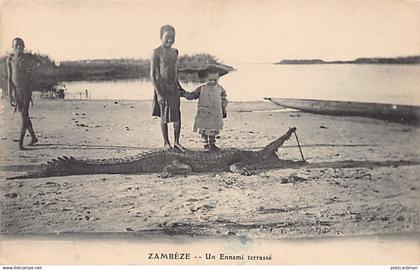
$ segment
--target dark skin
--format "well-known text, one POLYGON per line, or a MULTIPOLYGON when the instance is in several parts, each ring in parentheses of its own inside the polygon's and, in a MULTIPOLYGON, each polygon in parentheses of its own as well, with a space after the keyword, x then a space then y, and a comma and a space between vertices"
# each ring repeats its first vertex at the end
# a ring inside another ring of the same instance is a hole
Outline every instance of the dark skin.
POLYGON ((32 96, 32 91, 30 83, 30 75, 31 71, 30 68, 32 59, 28 55, 24 54, 24 48, 25 46, 23 40, 17 38, 14 40, 12 45, 13 49, 13 55, 7 60, 7 68, 8 80, 7 78, 8 91, 10 99, 10 103, 12 107, 16 107, 15 111, 17 110, 21 115, 21 127, 19 141, 19 148, 24 151, 23 143, 26 131, 30 132, 31 138, 29 145, 34 145, 38 140, 35 134, 29 115, 29 106, 32 101, 31 94, 32 96))
MULTIPOLYGON (((175 34, 170 32, 163 32, 161 37, 162 45, 164 52, 171 53, 172 47, 175 41, 175 34)), ((173 123, 174 133, 174 148, 175 148, 185 153, 185 148, 181 145, 179 141, 180 137, 181 125, 181 120, 180 120, 173 123)), ((164 143, 164 149, 167 150, 171 149, 172 147, 169 140, 168 131, 168 124, 161 117, 161 130, 164 143)), ((157 99, 159 104, 162 105, 166 103, 165 98, 161 90, 153 78, 152 82, 156 91, 157 99)), ((152 60, 151 67, 151 78, 157 77, 152 73, 156 71, 155 70, 154 65, 152 60)), ((176 82, 179 89, 183 89, 179 83, 177 79, 176 82)))

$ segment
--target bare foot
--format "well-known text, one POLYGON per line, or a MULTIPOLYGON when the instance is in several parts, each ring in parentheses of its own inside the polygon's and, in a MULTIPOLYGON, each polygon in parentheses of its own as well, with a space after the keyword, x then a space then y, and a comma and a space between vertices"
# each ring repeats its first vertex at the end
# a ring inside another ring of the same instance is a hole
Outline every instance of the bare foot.
POLYGON ((32 146, 38 142, 38 140, 39 139, 35 138, 33 139, 32 139, 30 143, 27 145, 32 146))
POLYGON ((172 149, 172 147, 170 143, 165 143, 163 149, 166 151, 172 149))
POLYGON ((20 145, 19 148, 21 150, 26 150, 26 148, 22 145, 20 145))
POLYGON ((210 148, 211 151, 220 151, 221 149, 215 145, 211 145, 210 148))
POLYGON ((178 149, 179 150, 184 153, 185 151, 186 153, 186 149, 179 143, 177 142, 174 143, 174 148, 178 149))

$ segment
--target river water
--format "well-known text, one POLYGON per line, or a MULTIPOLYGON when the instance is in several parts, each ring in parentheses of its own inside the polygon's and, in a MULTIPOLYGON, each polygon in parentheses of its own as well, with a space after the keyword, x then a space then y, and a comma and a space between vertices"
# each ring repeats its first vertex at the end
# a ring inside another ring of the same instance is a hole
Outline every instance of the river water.
MULTIPOLYGON (((420 65, 358 65, 354 64, 306 65, 243 64, 234 66, 237 70, 220 78, 219 82, 227 91, 229 101, 256 101, 261 100, 265 97, 300 98, 358 101, 420 105, 420 65)), ((66 94, 66 99, 108 99, 119 100, 123 99, 150 100, 153 94, 152 83, 148 80, 128 80, 124 81, 90 82, 65 82, 66 94)), ((182 83, 187 92, 193 90, 199 85, 192 83, 182 83)))

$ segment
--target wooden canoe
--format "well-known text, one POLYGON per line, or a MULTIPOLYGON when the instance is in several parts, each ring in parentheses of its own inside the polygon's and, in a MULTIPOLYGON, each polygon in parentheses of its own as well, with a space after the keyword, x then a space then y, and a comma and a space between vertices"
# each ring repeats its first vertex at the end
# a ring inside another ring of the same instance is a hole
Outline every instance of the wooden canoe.
POLYGON ((264 98, 270 101, 277 105, 287 108, 296 109, 305 112, 320 114, 343 116, 357 116, 374 118, 388 121, 419 125, 420 123, 420 106, 393 104, 389 104, 365 102, 343 101, 324 100, 304 99, 274 98, 264 98))

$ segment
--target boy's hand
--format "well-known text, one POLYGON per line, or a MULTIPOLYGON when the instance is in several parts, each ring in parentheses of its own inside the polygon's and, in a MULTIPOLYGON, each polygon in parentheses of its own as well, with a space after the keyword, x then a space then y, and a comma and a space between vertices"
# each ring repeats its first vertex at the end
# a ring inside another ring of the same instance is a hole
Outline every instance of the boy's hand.
POLYGON ((161 95, 157 95, 157 100, 160 105, 161 105, 165 104, 165 100, 161 95))
POLYGON ((186 98, 188 100, 193 100, 194 99, 191 93, 189 92, 185 92, 184 94, 184 98, 186 98))
POLYGON ((12 107, 15 107, 16 103, 14 97, 12 96, 10 96, 10 103, 12 107))
POLYGON ((179 93, 180 97, 185 97, 186 93, 187 93, 186 90, 182 89, 179 89, 179 93))
POLYGON ((10 99, 10 103, 13 108, 16 104, 15 97, 16 93, 16 89, 14 85, 10 82, 9 81, 8 88, 8 94, 10 99))

